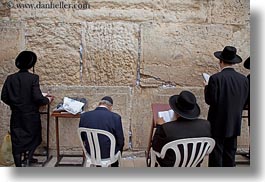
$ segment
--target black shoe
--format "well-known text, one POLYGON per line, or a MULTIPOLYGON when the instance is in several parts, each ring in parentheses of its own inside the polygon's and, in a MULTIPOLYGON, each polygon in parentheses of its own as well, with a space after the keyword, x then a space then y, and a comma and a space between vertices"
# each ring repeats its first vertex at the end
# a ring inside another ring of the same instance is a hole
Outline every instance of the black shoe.
POLYGON ((32 163, 38 163, 38 159, 34 158, 31 158, 29 162, 32 163))

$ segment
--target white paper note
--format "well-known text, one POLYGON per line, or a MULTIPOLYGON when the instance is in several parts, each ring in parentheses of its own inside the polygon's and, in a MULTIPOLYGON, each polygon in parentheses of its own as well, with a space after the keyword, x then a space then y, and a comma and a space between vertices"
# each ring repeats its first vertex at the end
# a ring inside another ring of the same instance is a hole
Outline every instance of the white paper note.
POLYGON ((66 97, 64 97, 63 108, 68 112, 72 114, 76 114, 82 111, 82 107, 84 106, 84 103, 80 102, 70 98, 66 97))

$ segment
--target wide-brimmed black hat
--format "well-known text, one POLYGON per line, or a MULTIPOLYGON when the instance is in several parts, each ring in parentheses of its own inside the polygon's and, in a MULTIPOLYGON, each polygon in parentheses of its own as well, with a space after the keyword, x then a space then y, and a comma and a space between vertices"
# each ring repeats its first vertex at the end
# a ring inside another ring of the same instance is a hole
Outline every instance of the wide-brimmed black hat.
POLYGON ((249 57, 245 60, 244 65, 244 66, 246 69, 250 69, 250 57, 249 57))
POLYGON ((242 62, 242 58, 235 53, 237 53, 237 49, 235 47, 231 46, 227 46, 222 50, 224 51, 220 51, 214 52, 214 56, 220 60, 225 61, 223 62, 234 64, 242 62))
POLYGON ((182 117, 188 119, 196 119, 200 114, 200 109, 197 103, 196 104, 196 99, 193 93, 192 93, 188 91, 183 91, 178 95, 174 95, 169 98, 169 104, 171 108, 174 112, 178 114, 182 117))
POLYGON ((16 67, 20 69, 28 69, 32 68, 35 64, 37 60, 37 57, 35 53, 31 51, 23 51, 19 53, 19 54, 16 58, 15 63, 16 67))

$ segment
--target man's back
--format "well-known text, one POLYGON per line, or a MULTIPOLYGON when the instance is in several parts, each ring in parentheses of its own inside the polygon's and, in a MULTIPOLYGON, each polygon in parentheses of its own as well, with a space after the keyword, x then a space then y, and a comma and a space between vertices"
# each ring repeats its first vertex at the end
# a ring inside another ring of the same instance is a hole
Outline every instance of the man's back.
POLYGON ((41 105, 43 105, 48 104, 49 100, 43 96, 40 90, 39 85, 39 76, 35 74, 30 73, 27 71, 20 71, 16 73, 8 76, 5 82, 2 92, 1 99, 7 104, 11 107, 11 110, 19 112, 27 113, 32 112, 38 112, 40 104, 41 105))
POLYGON ((210 105, 208 116, 208 120, 211 122, 211 126, 213 131, 212 134, 215 136, 228 137, 235 136, 239 136, 241 127, 242 111, 246 101, 248 94, 248 88, 249 86, 247 78, 243 75, 237 72, 232 68, 225 68, 224 70, 216 74, 212 75, 209 81, 209 85, 206 87, 205 98, 206 103, 210 105))
MULTIPOLYGON (((175 140, 187 138, 207 137, 211 137, 210 123, 206 120, 200 119, 189 120, 184 118, 180 118, 176 121, 172 121, 159 126, 156 131, 153 139, 153 143, 152 146, 154 150, 160 152, 163 146, 168 143, 175 140)), ((159 162, 161 166, 173 166, 173 165, 175 161, 175 156, 173 152, 174 151, 168 151, 165 158, 162 160, 163 159, 158 159, 159 162)))
MULTIPOLYGON (((103 107, 97 107, 95 110, 84 113, 81 115, 79 127, 91 128, 95 129, 99 129, 107 131, 113 134, 116 140, 116 146, 115 151, 116 153, 119 149, 121 152, 124 145, 124 138, 121 120, 121 116, 108 110, 107 108, 103 107)), ((109 139, 107 137, 101 136, 100 135, 99 139, 101 150, 101 157, 104 158, 109 158, 110 143, 109 139)), ((89 147, 86 147, 86 148, 89 153, 89 147)), ((82 137, 84 141, 84 139, 86 138, 82 137)))

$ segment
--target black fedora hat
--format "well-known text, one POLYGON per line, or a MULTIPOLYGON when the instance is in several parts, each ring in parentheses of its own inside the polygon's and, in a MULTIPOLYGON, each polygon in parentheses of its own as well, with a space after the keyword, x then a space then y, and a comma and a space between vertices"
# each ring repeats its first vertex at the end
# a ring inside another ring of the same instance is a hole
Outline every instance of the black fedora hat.
POLYGON ((31 51, 23 51, 19 53, 19 54, 16 58, 15 63, 16 67, 20 69, 28 69, 32 68, 35 64, 37 60, 37 57, 35 53, 31 51))
POLYGON ((244 65, 244 66, 246 69, 250 69, 250 57, 249 57, 245 60, 244 65))
POLYGON ((196 104, 196 99, 193 93, 192 93, 188 91, 183 91, 178 95, 174 95, 169 98, 169 104, 171 108, 174 112, 178 114, 182 117, 188 119, 196 119, 200 114, 200 109, 197 103, 196 104))
POLYGON ((224 51, 220 51, 214 52, 214 56, 220 60, 225 61, 223 62, 234 64, 242 62, 242 58, 236 54, 237 50, 235 47, 231 46, 227 46, 222 50, 224 51))

